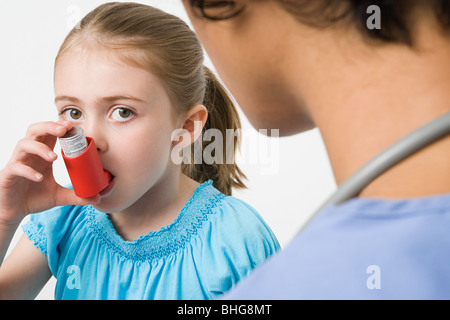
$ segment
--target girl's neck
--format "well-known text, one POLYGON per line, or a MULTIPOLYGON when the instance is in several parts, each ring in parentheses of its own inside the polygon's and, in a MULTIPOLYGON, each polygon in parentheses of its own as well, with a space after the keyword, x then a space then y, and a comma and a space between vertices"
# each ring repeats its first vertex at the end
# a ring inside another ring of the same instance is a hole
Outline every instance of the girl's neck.
POLYGON ((181 173, 173 178, 163 179, 149 190, 137 201, 131 206, 124 210, 109 215, 111 221, 118 234, 126 241, 131 241, 136 239, 143 235, 147 234, 151 231, 158 231, 163 227, 172 223, 177 217, 179 213, 199 185, 200 184, 181 173))

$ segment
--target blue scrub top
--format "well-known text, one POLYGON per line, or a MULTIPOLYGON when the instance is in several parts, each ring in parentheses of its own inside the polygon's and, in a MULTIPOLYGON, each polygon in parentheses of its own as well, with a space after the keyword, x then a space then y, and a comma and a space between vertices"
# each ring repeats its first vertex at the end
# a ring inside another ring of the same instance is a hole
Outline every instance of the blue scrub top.
POLYGON ((230 299, 450 299, 450 194, 422 198, 401 200, 363 199, 354 199, 341 205, 327 208, 312 220, 300 234, 281 252, 273 257, 223 298, 230 299))

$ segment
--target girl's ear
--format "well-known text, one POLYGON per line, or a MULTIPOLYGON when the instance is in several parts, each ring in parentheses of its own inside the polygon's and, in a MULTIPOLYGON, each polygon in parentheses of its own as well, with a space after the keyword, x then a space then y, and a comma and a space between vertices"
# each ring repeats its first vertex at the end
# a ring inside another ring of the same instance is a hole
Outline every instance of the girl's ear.
POLYGON ((208 112, 205 106, 201 105, 195 105, 186 113, 178 130, 178 139, 172 139, 174 147, 175 145, 179 148, 184 148, 195 142, 200 136, 208 116, 208 112), (179 137, 183 137, 181 141, 179 141, 179 137))

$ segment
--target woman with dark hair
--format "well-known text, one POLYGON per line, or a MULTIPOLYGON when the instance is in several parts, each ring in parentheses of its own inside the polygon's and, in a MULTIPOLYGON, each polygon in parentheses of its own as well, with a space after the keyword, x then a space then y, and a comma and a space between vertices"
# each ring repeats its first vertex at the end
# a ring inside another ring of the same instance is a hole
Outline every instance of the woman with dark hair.
MULTIPOLYGON (((198 36, 223 80, 255 128, 278 128, 281 135, 292 135, 317 127, 321 132, 338 185, 387 147, 415 129, 450 111, 450 1, 391 0, 377 1, 333 0, 275 0, 221 1, 183 0, 198 36)), ((450 182, 450 138, 445 138, 418 152, 382 175, 365 188, 357 197, 340 205, 328 207, 312 220, 283 251, 264 265, 229 294, 229 298, 272 299, 330 298, 375 299, 446 299, 450 298, 450 182)))

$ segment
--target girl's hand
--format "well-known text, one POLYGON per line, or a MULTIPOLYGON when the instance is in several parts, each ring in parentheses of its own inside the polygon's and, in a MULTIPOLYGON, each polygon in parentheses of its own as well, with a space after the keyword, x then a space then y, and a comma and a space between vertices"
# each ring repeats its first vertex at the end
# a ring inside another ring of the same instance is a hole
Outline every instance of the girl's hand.
POLYGON ((61 137, 74 126, 70 121, 61 121, 59 122, 47 122, 37 123, 30 126, 24 139, 19 141, 10 160, 4 169, 0 171, 0 224, 13 225, 18 225, 26 215, 46 210, 56 206, 69 205, 86 205, 100 201, 99 195, 89 198, 78 198, 72 189, 65 188, 56 183, 53 175, 52 164, 58 157, 53 151, 58 137, 61 137))

